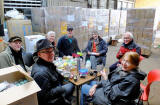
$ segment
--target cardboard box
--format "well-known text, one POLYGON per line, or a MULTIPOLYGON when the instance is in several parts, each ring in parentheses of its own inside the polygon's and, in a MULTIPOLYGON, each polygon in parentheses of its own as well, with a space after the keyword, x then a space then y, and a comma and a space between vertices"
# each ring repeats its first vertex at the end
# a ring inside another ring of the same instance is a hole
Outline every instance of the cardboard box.
POLYGON ((15 36, 16 35, 22 37, 23 40, 24 38, 24 36, 28 35, 32 35, 32 29, 31 20, 16 20, 10 19, 12 20, 8 20, 7 23, 8 33, 9 37, 15 36))
POLYGON ((0 0, 0 23, 3 23, 4 21, 4 0, 0 0))
POLYGON ((41 35, 31 35, 29 36, 25 36, 25 42, 26 48, 26 52, 34 53, 35 51, 36 46, 36 42, 41 39, 45 39, 45 36, 41 35))
POLYGON ((151 53, 151 48, 153 41, 153 40, 158 33, 159 31, 158 32, 158 28, 160 21, 160 11, 159 9, 149 8, 143 8, 139 9, 131 9, 127 10, 127 24, 126 31, 132 31, 133 29, 133 34, 135 37, 134 41, 138 43, 143 50, 142 49, 142 54, 145 55, 149 56, 151 53))
POLYGON ((0 69, 0 82, 6 81, 10 83, 12 83, 21 79, 25 79, 24 78, 28 80, 29 82, 26 83, 22 85, 13 87, 10 88, 1 92, 0 93, 0 97, 1 101, 0 104, 3 105, 38 105, 37 99, 37 95, 36 93, 41 90, 34 80, 25 72, 24 72, 22 67, 18 65, 17 65, 15 66, 14 66, 6 68, 0 69))
POLYGON ((7 21, 7 25, 9 37, 17 35, 21 36, 32 35, 32 29, 31 20, 14 20, 12 19, 7 21))
POLYGON ((32 35, 32 29, 31 20, 16 20, 12 19, 7 21, 8 34, 9 38, 13 36, 20 36, 22 39, 22 41, 25 48, 25 46, 24 42, 25 44, 24 38, 24 36, 31 35, 32 35))

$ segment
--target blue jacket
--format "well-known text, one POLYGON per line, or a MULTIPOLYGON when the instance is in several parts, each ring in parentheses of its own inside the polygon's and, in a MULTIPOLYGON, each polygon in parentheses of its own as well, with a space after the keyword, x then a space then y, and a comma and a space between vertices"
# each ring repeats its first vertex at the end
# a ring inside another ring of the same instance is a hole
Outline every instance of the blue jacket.
POLYGON ((72 37, 71 39, 71 43, 69 40, 68 36, 66 35, 63 36, 59 39, 57 47, 59 51, 59 56, 62 57, 65 55, 66 56, 70 55, 70 56, 74 53, 76 53, 80 51, 79 46, 78 48, 78 44, 76 38, 72 37))
MULTIPOLYGON (((105 62, 106 58, 106 54, 108 50, 108 48, 107 44, 102 38, 98 37, 99 41, 99 42, 96 46, 98 54, 99 52, 100 54, 99 58, 100 57, 103 59, 102 63, 105 64, 106 60, 105 62)), ((92 52, 93 44, 93 39, 91 38, 88 42, 87 49, 86 47, 85 52, 92 52)), ((86 61, 88 59, 90 55, 87 55, 86 57, 86 61)))

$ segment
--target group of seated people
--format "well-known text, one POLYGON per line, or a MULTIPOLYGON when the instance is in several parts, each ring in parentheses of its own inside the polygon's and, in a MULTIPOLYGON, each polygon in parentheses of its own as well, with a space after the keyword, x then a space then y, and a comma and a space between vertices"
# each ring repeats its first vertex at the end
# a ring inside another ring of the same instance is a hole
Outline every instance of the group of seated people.
MULTIPOLYGON (((73 96, 74 89, 74 85, 71 83, 63 84, 64 77, 58 72, 55 65, 52 61, 57 57, 61 57, 70 55, 71 57, 73 53, 76 53, 80 51, 77 40, 73 35, 73 27, 67 27, 67 34, 63 36, 59 39, 57 45, 55 39, 55 32, 52 31, 48 32, 46 39, 42 39, 36 42, 36 50, 33 55, 25 52, 22 47, 22 39, 17 36, 11 37, 9 40, 9 45, 6 50, 0 53, 0 57, 1 61, 0 64, 0 68, 8 67, 19 64, 23 67, 25 71, 30 73, 30 74, 42 90, 37 93, 38 97, 38 101, 39 105, 71 105, 73 96)), ((119 50, 117 54, 119 61, 114 64, 110 66, 109 71, 108 78, 105 71, 100 71, 101 75, 104 78, 100 81, 91 81, 90 83, 82 85, 81 89, 80 104, 83 105, 87 105, 89 101, 99 105, 135 105, 133 100, 137 98, 140 92, 140 80, 144 79, 146 75, 145 73, 139 70, 138 66, 140 62, 140 58, 141 50, 139 46, 134 43, 133 36, 131 32, 126 32, 123 37, 124 41, 119 50)), ((91 67, 93 70, 97 70, 97 64, 102 63, 104 67, 106 63, 106 55, 108 50, 108 46, 106 42, 102 39, 97 31, 92 31, 92 37, 89 39, 88 44, 85 50, 86 54, 86 59, 90 59, 91 63, 91 67)))

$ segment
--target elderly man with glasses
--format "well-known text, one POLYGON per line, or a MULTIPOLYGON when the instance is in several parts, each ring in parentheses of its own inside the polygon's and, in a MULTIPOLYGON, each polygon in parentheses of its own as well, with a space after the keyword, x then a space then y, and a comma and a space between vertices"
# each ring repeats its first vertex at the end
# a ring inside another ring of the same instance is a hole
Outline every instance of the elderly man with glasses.
POLYGON ((140 56, 141 54, 141 48, 134 42, 133 38, 134 38, 132 33, 130 32, 126 32, 125 34, 124 32, 123 38, 123 42, 116 56, 117 58, 118 60, 119 58, 119 61, 110 66, 109 69, 111 71, 115 69, 116 67, 117 69, 117 66, 121 63, 121 59, 123 55, 127 52, 132 52, 130 51, 135 52, 137 52, 140 56))
POLYGON ((34 55, 37 55, 38 57, 38 59, 34 65, 33 64, 31 75, 39 86, 40 86, 41 90, 37 95, 38 95, 38 99, 39 105, 71 105, 72 94, 74 89, 74 85, 70 83, 63 85, 63 80, 64 78, 57 72, 56 67, 53 62, 55 54, 54 53, 54 48, 52 44, 46 39, 40 39, 36 44, 37 50, 34 55))

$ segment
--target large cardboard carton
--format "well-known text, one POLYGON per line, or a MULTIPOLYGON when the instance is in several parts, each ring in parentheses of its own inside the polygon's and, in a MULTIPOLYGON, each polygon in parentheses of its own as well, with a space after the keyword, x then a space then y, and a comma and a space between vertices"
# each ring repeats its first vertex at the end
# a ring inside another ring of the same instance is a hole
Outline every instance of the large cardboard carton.
POLYGON ((157 37, 160 32, 160 11, 159 9, 151 8, 141 8, 137 9, 128 9, 127 12, 127 24, 126 31, 128 31, 132 32, 135 38, 134 40, 139 43, 136 44, 139 44, 142 49, 142 55, 147 55, 148 57, 151 53, 151 49, 152 43, 153 43, 155 38, 157 38, 157 37))
POLYGON ((25 42, 26 48, 26 52, 34 53, 35 51, 36 46, 36 42, 41 39, 45 39, 45 36, 41 35, 31 35, 29 36, 25 36, 25 42))
POLYGON ((122 11, 118 10, 110 10, 110 15, 109 28, 109 36, 112 37, 116 37, 114 36, 118 35, 119 30, 120 16, 120 12, 122 11))
POLYGON ((4 0, 0 0, 0 23, 3 23, 4 19, 4 0))
POLYGON ((16 20, 12 19, 7 21, 8 34, 9 38, 13 36, 20 36, 22 39, 23 44, 24 42, 24 36, 31 35, 32 35, 32 29, 31 20, 16 20))
POLYGON ((10 37, 13 36, 17 35, 21 36, 32 35, 32 29, 31 20, 11 20, 13 19, 7 21, 8 33, 10 37))
POLYGON ((15 65, 17 66, 7 67, 9 68, 0 69, 0 82, 6 81, 10 83, 17 81, 21 79, 26 79, 30 82, 28 82, 22 85, 13 87, 10 88, 1 92, 0 93, 0 97, 1 101, 0 104, 3 105, 38 105, 37 99, 37 95, 36 93, 41 90, 34 80, 25 72, 24 73, 23 68, 21 68, 21 66, 17 65, 19 66, 15 65))

